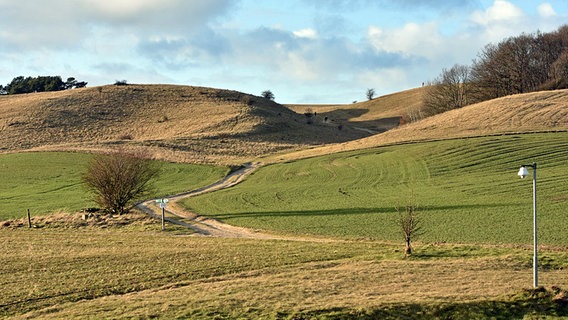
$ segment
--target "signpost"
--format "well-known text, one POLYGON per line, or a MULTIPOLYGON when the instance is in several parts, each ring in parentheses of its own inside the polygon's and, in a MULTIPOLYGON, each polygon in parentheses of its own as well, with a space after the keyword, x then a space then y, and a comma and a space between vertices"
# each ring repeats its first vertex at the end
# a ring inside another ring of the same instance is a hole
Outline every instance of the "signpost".
POLYGON ((162 210, 162 230, 165 230, 165 209, 169 200, 170 199, 164 198, 162 199, 158 199, 157 198, 156 203, 159 203, 159 206, 162 210))

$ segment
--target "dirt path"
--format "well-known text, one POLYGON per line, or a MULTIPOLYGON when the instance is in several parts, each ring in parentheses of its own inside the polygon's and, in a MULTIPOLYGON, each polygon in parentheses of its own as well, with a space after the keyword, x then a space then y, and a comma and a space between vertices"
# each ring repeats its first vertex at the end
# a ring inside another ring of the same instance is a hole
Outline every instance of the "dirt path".
MULTIPOLYGON (((184 209, 177 202, 186 198, 231 187, 241 182, 246 177, 263 164, 257 162, 255 163, 248 163, 238 170, 231 173, 221 180, 208 186, 189 192, 176 195, 169 198, 170 201, 166 208, 166 221, 170 223, 175 223, 193 229, 196 235, 229 238, 275 239, 292 240, 308 240, 303 238, 282 236, 259 232, 246 228, 238 227, 223 223, 217 220, 197 215, 184 209)), ((161 211, 154 199, 142 202, 135 207, 156 218, 161 219, 161 211)), ((311 242, 318 239, 310 239, 311 242)), ((321 239, 321 241, 330 241, 321 239)))

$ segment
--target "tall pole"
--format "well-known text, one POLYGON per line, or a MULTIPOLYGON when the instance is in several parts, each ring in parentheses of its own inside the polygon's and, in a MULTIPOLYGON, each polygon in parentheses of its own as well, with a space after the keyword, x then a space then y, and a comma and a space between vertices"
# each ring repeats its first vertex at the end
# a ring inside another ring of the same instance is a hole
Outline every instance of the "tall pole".
POLYGON ((537 226, 537 164, 533 162, 532 168, 533 166, 533 234, 534 245, 533 268, 533 283, 534 289, 538 287, 538 249, 537 226))

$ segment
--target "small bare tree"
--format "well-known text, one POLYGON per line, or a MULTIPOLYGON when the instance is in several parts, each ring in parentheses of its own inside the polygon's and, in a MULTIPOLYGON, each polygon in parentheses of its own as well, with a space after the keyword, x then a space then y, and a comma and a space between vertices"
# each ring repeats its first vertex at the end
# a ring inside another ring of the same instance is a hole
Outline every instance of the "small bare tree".
POLYGON ((156 163, 143 158, 140 153, 129 153, 123 150, 118 151, 110 154, 103 154, 95 155, 89 164, 86 171, 83 176, 83 181, 86 186, 93 194, 95 202, 108 213, 121 215, 129 211, 136 201, 140 200, 150 192, 151 188, 151 180, 156 177, 160 169, 156 163))
POLYGON ((418 207, 415 202, 413 196, 412 198, 403 210, 398 207, 396 209, 398 213, 398 218, 397 222, 399 227, 402 232, 403 237, 405 242, 405 256, 412 255, 412 246, 411 241, 419 236, 423 234, 420 220, 418 214, 418 207))
POLYGON ((368 100, 372 100, 374 98, 375 94, 375 90, 372 88, 368 88, 366 92, 366 96, 368 100))
POLYGON ((275 99, 275 97, 271 90, 266 90, 261 93, 261 96, 266 99, 273 100, 275 99))

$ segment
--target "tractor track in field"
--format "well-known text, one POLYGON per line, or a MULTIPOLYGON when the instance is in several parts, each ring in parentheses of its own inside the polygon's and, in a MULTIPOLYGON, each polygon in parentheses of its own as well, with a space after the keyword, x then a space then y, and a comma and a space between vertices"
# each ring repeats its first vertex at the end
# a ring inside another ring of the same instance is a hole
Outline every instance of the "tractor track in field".
MULTIPOLYGON (((309 239, 300 237, 275 235, 237 226, 230 225, 217 220, 196 214, 187 210, 176 202, 186 198, 220 190, 231 187, 241 182, 249 175, 262 165, 262 163, 257 162, 244 164, 241 168, 230 173, 222 179, 212 184, 199 189, 169 197, 169 202, 165 210, 167 222, 176 224, 187 227, 193 230, 196 236, 206 236, 226 238, 272 239, 304 241, 331 241, 328 239, 309 239)), ((136 208, 157 219, 161 219, 161 211, 155 199, 151 199, 137 204, 136 208)))

